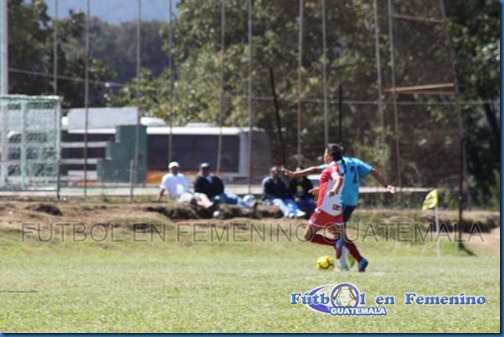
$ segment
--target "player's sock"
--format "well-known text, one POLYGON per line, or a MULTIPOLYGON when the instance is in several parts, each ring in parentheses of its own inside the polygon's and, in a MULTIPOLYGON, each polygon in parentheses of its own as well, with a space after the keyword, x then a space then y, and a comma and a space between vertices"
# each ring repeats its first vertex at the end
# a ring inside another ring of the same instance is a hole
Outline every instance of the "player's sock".
POLYGON ((347 259, 349 254, 349 251, 347 247, 345 246, 343 246, 342 251, 342 253, 339 259, 338 260, 338 265, 340 268, 344 268, 348 269, 349 267, 347 263, 347 259))
POLYGON ((348 249, 344 246, 342 250, 342 254, 340 258, 338 260, 338 268, 346 270, 350 269, 347 263, 347 257, 349 254, 349 253, 348 249))
POLYGON ((345 241, 345 245, 348 249, 350 253, 355 259, 358 263, 362 260, 362 256, 361 256, 359 251, 356 246, 352 241, 345 241))
POLYGON ((311 237, 310 242, 326 245, 334 246, 337 240, 330 239, 322 235, 316 234, 311 237))

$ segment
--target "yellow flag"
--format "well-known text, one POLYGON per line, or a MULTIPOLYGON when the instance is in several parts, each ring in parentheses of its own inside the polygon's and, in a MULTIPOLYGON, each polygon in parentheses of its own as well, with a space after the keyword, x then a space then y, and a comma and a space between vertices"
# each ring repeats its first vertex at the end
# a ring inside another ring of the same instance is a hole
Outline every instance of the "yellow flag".
POLYGON ((422 209, 425 210, 437 207, 438 203, 438 193, 437 189, 434 189, 427 195, 424 201, 422 209))

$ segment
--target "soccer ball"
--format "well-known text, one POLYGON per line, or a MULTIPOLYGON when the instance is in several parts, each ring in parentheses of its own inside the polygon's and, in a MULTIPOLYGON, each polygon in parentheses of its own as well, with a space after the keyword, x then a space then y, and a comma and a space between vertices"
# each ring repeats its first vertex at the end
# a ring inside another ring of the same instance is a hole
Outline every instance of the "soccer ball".
POLYGON ((334 268, 334 259, 331 257, 326 255, 326 256, 319 257, 316 264, 316 268, 322 270, 333 270, 334 268))

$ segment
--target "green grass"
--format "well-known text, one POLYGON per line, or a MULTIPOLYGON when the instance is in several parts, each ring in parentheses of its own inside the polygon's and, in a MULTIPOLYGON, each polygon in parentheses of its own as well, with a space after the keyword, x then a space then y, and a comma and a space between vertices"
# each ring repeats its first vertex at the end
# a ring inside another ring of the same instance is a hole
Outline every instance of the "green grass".
MULTIPOLYGON (((49 243, 38 242, 34 237, 22 242, 18 231, 4 231, 0 237, 0 332, 309 332, 499 332, 500 304, 499 258, 485 255, 465 256, 452 249, 453 243, 443 242, 443 258, 436 259, 433 243, 426 245, 368 241, 359 244, 361 252, 371 261, 367 273, 357 273, 355 269, 347 273, 315 270, 315 261, 320 255, 332 254, 331 248, 302 242, 192 243, 190 235, 184 236, 181 243, 176 243, 174 229, 168 230, 166 241, 156 238, 150 242, 133 242, 131 233, 123 229, 116 237, 123 242, 62 242, 55 240, 49 243), (351 282, 367 295, 368 305, 376 295, 395 295, 396 305, 387 305, 388 317, 334 317, 315 312, 301 305, 290 306, 290 292, 304 292, 322 284, 351 282), (480 306, 404 306, 404 291, 428 295, 456 295, 460 293, 487 296, 487 304, 480 306)), ((149 237, 139 235, 136 239, 149 237)))

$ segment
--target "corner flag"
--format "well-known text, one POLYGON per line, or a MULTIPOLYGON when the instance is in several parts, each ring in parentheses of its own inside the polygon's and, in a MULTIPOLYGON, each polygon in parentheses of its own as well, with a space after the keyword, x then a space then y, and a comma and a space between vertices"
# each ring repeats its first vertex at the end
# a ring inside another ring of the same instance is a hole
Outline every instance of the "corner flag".
POLYGON ((437 207, 438 203, 438 193, 437 189, 435 189, 430 192, 429 192, 424 201, 423 205, 422 210, 425 210, 437 207))

